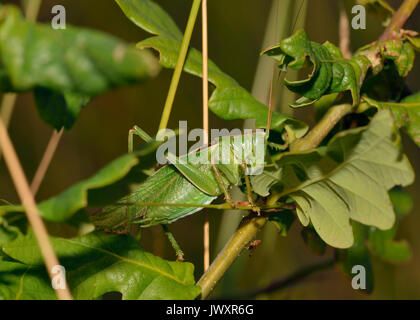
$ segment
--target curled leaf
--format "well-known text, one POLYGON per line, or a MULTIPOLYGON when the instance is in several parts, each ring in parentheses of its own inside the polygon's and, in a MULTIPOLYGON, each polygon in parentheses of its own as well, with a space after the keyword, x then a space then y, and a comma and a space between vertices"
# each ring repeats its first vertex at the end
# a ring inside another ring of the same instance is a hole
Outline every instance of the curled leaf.
POLYGON ((392 60, 395 64, 401 77, 405 77, 413 67, 415 55, 416 40, 410 32, 402 33, 398 39, 390 40, 371 44, 358 51, 352 59, 344 59, 339 49, 334 45, 328 42, 321 44, 310 41, 304 30, 299 30, 292 36, 283 40, 277 45, 267 49, 263 53, 277 60, 280 69, 285 70, 289 68, 297 70, 310 68, 306 78, 296 81, 288 81, 286 75, 285 84, 290 90, 303 96, 290 106, 297 107, 307 106, 318 100, 325 95, 350 91, 354 105, 358 105, 360 101, 360 93, 361 89, 370 68, 375 74, 383 69, 385 61, 392 60))

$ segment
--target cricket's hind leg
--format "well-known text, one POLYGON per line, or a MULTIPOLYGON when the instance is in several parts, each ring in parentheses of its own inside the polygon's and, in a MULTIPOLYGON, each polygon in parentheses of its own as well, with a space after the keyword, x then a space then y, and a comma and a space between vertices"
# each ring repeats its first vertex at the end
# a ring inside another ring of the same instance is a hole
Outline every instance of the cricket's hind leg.
POLYGON ((162 223, 162 227, 172 246, 175 251, 177 257, 177 261, 181 262, 184 261, 184 254, 179 245, 175 239, 173 235, 169 230, 168 226, 163 224, 162 223))

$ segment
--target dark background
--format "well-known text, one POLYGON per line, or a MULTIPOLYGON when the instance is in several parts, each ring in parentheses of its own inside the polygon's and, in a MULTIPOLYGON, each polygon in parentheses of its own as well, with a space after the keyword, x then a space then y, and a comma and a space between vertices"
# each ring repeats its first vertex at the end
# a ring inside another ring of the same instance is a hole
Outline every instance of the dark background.
MULTIPOLYGON (((118 89, 94 99, 82 112, 76 125, 64 135, 36 200, 42 200, 54 195, 76 182, 88 177, 111 160, 127 152, 127 132, 135 123, 151 134, 156 132, 173 70, 162 70, 159 76, 144 84, 118 89)), ((418 198, 420 183, 418 179, 415 184, 408 188, 415 199, 415 209, 401 223, 397 238, 408 240, 412 247, 413 257, 409 262, 395 266, 374 259, 375 289, 372 295, 366 295, 352 289, 349 281, 335 268, 315 274, 292 288, 261 297, 265 299, 368 299, 372 298, 403 299, 420 298, 420 202, 418 198)), ((232 76, 246 89, 251 90, 268 15, 272 0, 211 0, 209 4, 209 57, 225 72, 232 76)), ((330 249, 324 257, 317 257, 305 246, 300 236, 301 225, 296 221, 287 238, 277 236, 271 226, 258 236, 263 242, 250 258, 248 252, 243 254, 217 288, 214 296, 252 289, 267 284, 274 278, 285 276, 303 266, 326 259, 334 253, 330 249)), ((67 23, 102 30, 133 43, 148 37, 147 33, 138 28, 127 19, 113 0, 44 0, 39 17, 41 22, 48 22, 52 20, 51 8, 58 3, 67 8, 67 23)), ((10 133, 27 175, 31 179, 38 165, 50 136, 53 130, 41 121, 34 106, 32 94, 28 93, 19 96, 10 127, 10 133)), ((338 45, 338 0, 309 0, 306 28, 312 41, 322 42, 328 40, 338 45)), ((169 126, 176 129, 179 120, 188 120, 189 128, 201 127, 201 80, 183 73, 169 126)), ((195 264, 197 279, 202 273, 202 226, 204 219, 202 214, 196 214, 173 224, 172 230, 185 252, 187 259, 195 264)), ((148 229, 143 234, 142 243, 147 249, 168 259, 173 259, 174 255, 159 229, 148 229)), ((163 8, 168 11, 182 29, 184 29, 192 0, 158 0, 163 8)), ((378 38, 383 29, 373 17, 368 16, 367 30, 352 31, 352 47, 356 48, 378 38)), ((3 160, 0 160, 0 198, 19 202, 3 160)), ((229 232, 219 235, 222 212, 210 212, 211 230, 212 258, 217 254, 217 242, 230 236, 229 232)), ((416 171, 420 172, 420 151, 410 140, 404 139, 405 149, 416 171)), ((420 90, 419 63, 415 67, 406 81, 413 92, 420 90)), ((242 127, 242 122, 226 123, 210 115, 211 128, 242 127)), ((407 29, 420 30, 420 10, 417 9, 407 25, 407 29)), ((197 49, 201 47, 201 22, 198 18, 192 42, 197 49)), ((391 1, 396 9, 401 1, 391 1)))

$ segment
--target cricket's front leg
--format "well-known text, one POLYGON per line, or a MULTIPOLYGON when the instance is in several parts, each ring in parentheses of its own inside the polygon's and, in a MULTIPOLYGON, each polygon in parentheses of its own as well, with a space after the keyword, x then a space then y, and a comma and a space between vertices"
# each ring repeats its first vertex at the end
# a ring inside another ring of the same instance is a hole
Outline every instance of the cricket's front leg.
POLYGON ((146 142, 151 142, 152 140, 152 138, 143 130, 137 126, 134 126, 133 128, 129 130, 128 141, 128 150, 129 152, 133 152, 134 148, 134 144, 133 142, 135 134, 137 136, 138 136, 146 142))

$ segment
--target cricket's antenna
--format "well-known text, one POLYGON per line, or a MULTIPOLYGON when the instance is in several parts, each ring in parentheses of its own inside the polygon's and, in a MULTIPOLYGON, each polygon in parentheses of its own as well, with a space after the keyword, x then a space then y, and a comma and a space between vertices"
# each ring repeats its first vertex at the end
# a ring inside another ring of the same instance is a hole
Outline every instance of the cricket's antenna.
POLYGON ((271 128, 272 119, 272 115, 274 110, 274 107, 276 104, 278 90, 280 78, 282 72, 280 71, 276 79, 274 86, 274 91, 273 88, 274 76, 275 70, 275 66, 273 66, 273 73, 271 79, 270 85, 270 89, 268 105, 269 113, 268 111, 267 124, 266 130, 268 134, 271 128))
POLYGON ((295 30, 295 28, 297 24, 297 22, 299 18, 304 4, 306 0, 302 0, 297 14, 295 18, 295 22, 294 20, 293 26, 291 30, 291 34, 293 34, 295 30))
POLYGON ((271 127, 272 116, 273 110, 273 102, 272 104, 273 96, 273 86, 274 70, 274 66, 273 68, 273 72, 270 83, 270 88, 268 105, 268 109, 269 109, 268 113, 266 131, 268 135, 271 127))
MULTIPOLYGON (((274 64, 272 74, 270 85, 270 89, 268 105, 269 110, 267 120, 266 133, 267 131, 267 139, 271 128, 272 119, 272 115, 274 110, 274 106, 276 105, 277 93, 279 85, 280 78, 282 73, 282 71, 279 72, 276 81, 274 85, 274 89, 273 91, 273 86, 275 70, 276 66, 274 64)), ((299 9, 293 23, 293 26, 291 30, 291 33, 293 33, 296 26, 304 5, 306 0, 302 0, 300 4, 299 9)), ((275 11, 277 11, 277 15, 276 24, 278 24, 278 10, 275 11)), ((275 29, 278 30, 278 28, 275 29)), ((279 3, 278 6, 280 5, 279 3)))

